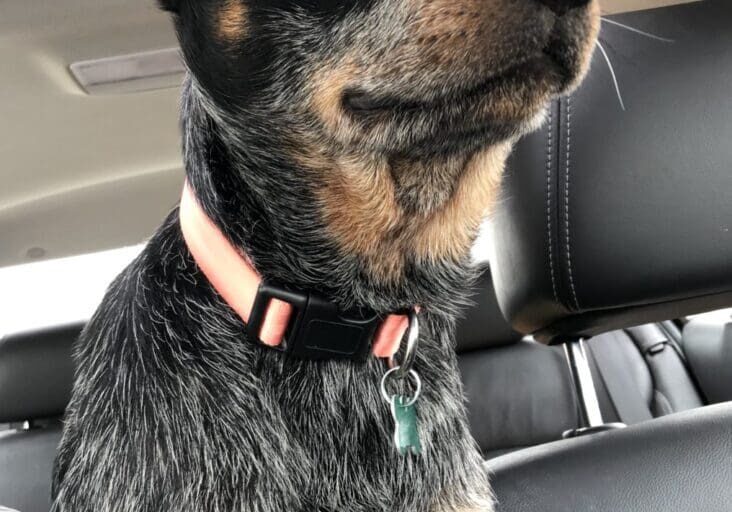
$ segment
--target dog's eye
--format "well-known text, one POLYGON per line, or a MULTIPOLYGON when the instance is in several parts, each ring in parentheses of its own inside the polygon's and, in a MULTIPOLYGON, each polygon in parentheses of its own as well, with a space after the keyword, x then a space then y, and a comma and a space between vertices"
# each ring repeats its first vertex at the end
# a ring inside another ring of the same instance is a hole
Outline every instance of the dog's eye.
POLYGON ((348 109, 353 111, 365 113, 397 107, 400 103, 395 99, 386 97, 378 97, 361 90, 346 90, 343 95, 343 105, 348 109))

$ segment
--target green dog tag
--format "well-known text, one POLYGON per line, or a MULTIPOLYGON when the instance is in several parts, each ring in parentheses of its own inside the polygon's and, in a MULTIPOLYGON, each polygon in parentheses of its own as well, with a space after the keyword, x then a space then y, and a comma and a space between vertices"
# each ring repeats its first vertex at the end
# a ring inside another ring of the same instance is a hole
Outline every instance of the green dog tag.
POLYGON ((415 455, 419 455, 422 449, 418 429, 418 423, 417 412, 414 400, 401 395, 394 395, 391 400, 391 409, 395 422, 395 430, 394 439, 397 450, 401 455, 405 455, 410 452, 415 455))

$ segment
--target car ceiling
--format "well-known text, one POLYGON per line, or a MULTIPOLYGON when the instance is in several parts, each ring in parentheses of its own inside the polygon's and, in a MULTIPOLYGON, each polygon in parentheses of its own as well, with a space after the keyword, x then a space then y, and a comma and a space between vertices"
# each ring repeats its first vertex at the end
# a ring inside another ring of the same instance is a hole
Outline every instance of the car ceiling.
MULTIPOLYGON (((157 9, 153 0, 65 0, 61 2, 3 0, 0 21, 0 119, 0 267, 135 244, 145 240, 175 203, 183 180, 177 123, 178 92, 176 88, 125 94, 87 95, 68 70, 76 62, 173 47, 177 45, 168 17, 157 9)), ((685 0, 605 0, 602 7, 606 14, 681 3, 685 0)))

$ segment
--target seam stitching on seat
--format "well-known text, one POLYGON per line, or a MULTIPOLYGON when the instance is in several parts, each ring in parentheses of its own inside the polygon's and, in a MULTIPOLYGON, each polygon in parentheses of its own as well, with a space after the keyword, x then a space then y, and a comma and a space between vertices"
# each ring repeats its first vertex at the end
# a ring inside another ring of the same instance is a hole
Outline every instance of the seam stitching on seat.
POLYGON ((571 292, 576 310, 580 309, 573 276, 571 253, 570 222, 570 182, 571 160, 571 117, 572 113, 571 96, 566 99, 566 123, 567 129, 565 182, 565 225, 566 247, 566 253, 568 277, 571 292))
POLYGON ((549 123, 547 139, 546 174, 547 179, 546 188, 546 216, 548 244, 550 273, 553 293, 555 301, 559 302, 557 288, 554 265, 552 232, 551 211, 551 184, 553 161, 553 152, 554 148, 553 133, 554 123, 553 105, 550 105, 549 112, 549 123))

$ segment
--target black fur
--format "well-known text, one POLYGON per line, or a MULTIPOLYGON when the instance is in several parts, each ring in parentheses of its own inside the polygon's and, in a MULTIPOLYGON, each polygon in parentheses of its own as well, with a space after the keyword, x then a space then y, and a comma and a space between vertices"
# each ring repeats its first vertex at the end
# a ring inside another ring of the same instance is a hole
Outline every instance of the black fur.
POLYGON ((179 5, 179 0, 158 0, 158 4, 161 9, 174 13, 176 13, 179 5))

